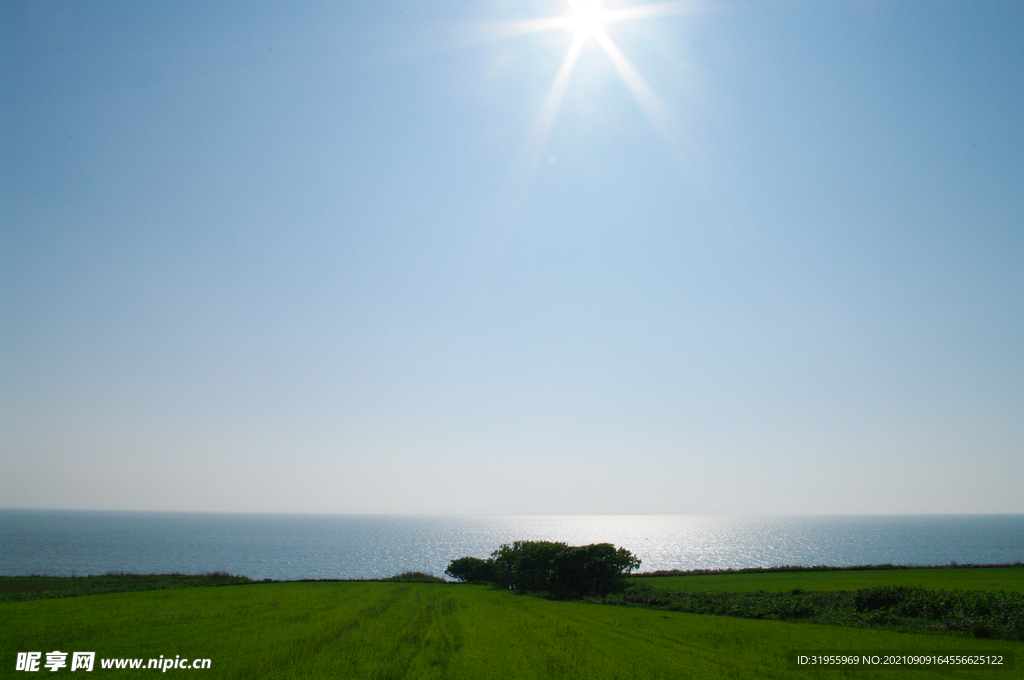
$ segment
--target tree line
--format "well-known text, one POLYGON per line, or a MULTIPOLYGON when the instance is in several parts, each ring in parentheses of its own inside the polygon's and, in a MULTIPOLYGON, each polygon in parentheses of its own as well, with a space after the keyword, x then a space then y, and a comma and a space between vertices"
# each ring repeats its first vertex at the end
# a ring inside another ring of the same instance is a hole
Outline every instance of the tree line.
POLYGON ((460 581, 475 583, 489 583, 521 593, 546 593, 558 599, 577 599, 587 597, 600 597, 626 589, 628 575, 640 566, 640 560, 624 548, 618 548, 608 543, 574 546, 559 542, 533 541, 516 541, 510 544, 504 544, 487 559, 464 557, 453 560, 445 570, 445 574, 460 581))

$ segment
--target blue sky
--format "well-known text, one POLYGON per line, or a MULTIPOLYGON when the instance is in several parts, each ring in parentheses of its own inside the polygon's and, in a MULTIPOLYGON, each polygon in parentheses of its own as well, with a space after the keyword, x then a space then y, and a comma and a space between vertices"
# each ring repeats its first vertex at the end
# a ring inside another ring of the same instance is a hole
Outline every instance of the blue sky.
POLYGON ((219 511, 504 514, 790 514, 1024 512, 1024 5, 1016 1, 663 2, 605 1, 603 9, 623 16, 577 46, 572 28, 525 31, 573 10, 566 0, 453 0, 379 3, 277 2, 79 3, 6 1, 0 8, 0 505, 7 507, 219 511))

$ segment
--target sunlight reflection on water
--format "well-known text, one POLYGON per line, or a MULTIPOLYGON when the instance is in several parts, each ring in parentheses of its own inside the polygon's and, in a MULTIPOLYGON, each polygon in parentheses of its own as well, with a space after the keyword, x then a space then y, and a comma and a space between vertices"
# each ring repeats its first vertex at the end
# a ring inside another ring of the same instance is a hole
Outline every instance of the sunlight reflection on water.
POLYGON ((562 541, 575 546, 606 541, 627 548, 642 559, 641 570, 738 568, 763 566, 883 564, 933 565, 951 562, 985 564, 1024 561, 1024 515, 952 516, 764 517, 654 516, 417 517, 76 512, 0 510, 0 574, 101 574, 109 571, 197 573, 220 570, 260 579, 341 578, 374 578, 415 570, 441 575, 449 560, 466 555, 485 557, 502 544, 521 539, 562 541))

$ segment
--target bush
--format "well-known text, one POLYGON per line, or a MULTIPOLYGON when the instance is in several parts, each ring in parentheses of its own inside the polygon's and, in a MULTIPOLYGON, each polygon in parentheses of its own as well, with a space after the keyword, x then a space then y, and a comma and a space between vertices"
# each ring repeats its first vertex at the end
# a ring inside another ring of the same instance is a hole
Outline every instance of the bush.
POLYGON ((537 593, 549 591, 549 581, 553 568, 553 563, 556 556, 569 547, 564 543, 537 541, 516 541, 510 545, 505 544, 492 554, 494 560, 495 582, 500 586, 522 593, 528 592, 537 593))
POLYGON ((818 623, 892 628, 909 631, 947 631, 983 638, 1024 640, 1024 594, 1004 591, 933 591, 918 587, 886 586, 849 591, 823 592, 672 592, 653 589, 642 580, 622 593, 603 600, 611 604, 650 607, 690 613, 784 620, 808 620, 818 623))
POLYGON ((494 561, 490 559, 485 560, 473 557, 462 557, 452 561, 445 570, 445 574, 458 580, 471 583, 491 583, 495 581, 494 561))
POLYGON ((548 581, 549 589, 554 596, 566 599, 573 599, 587 597, 598 597, 622 591, 627 587, 627 575, 640 566, 640 560, 623 548, 616 549, 612 544, 604 543, 577 547, 568 547, 554 557, 548 581))
POLYGON ((902 603, 912 595, 912 589, 904 586, 881 586, 873 588, 860 589, 856 592, 854 602, 855 607, 858 612, 865 612, 891 608, 902 603))
POLYGON ((400 574, 381 579, 381 580, 391 582, 416 582, 445 583, 444 579, 431 574, 418 571, 408 571, 400 574))
POLYGON ((503 544, 488 561, 466 556, 452 561, 444 572, 452 577, 466 582, 490 582, 521 593, 547 593, 556 598, 569 599, 588 597, 599 597, 623 591, 627 585, 626 578, 641 562, 623 547, 618 549, 608 543, 571 547, 564 543, 540 541, 517 541, 511 544, 503 544))

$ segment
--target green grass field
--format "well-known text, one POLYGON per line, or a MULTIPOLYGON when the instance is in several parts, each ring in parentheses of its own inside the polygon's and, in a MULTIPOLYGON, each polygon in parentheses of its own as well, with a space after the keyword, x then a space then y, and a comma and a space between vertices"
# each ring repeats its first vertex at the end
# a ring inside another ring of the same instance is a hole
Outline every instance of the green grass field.
MULTIPOLYGON (((0 677, 39 677, 14 670, 17 651, 96 651, 96 669, 86 676, 151 677, 160 671, 101 669, 101 659, 175 657, 211 659, 210 670, 169 670, 166 675, 213 678, 507 679, 554 678, 605 679, 756 678, 1024 678, 1020 665, 1016 670, 948 666, 913 669, 903 667, 791 668, 785 659, 788 649, 829 652, 918 651, 985 654, 1008 649, 1023 663, 1024 643, 794 623, 738 619, 574 602, 555 602, 472 585, 365 582, 283 582, 104 594, 0 603, 0 677)), ((68 667, 54 673, 41 669, 46 676, 69 673, 68 667)))
POLYGON ((0 577, 0 602, 20 601, 43 598, 66 597, 118 592, 226 585, 253 583, 252 579, 221 573, 213 573, 198 575, 172 574, 138 574, 110 573, 104 575, 59 577, 51 576, 32 576, 0 577))
POLYGON ((857 589, 891 585, 926 588, 932 590, 967 590, 1024 592, 1024 566, 1006 567, 836 570, 828 571, 757 572, 740 572, 633 578, 634 582, 659 590, 683 592, 739 592, 748 591, 787 592, 796 589, 807 591, 852 591, 857 589))

